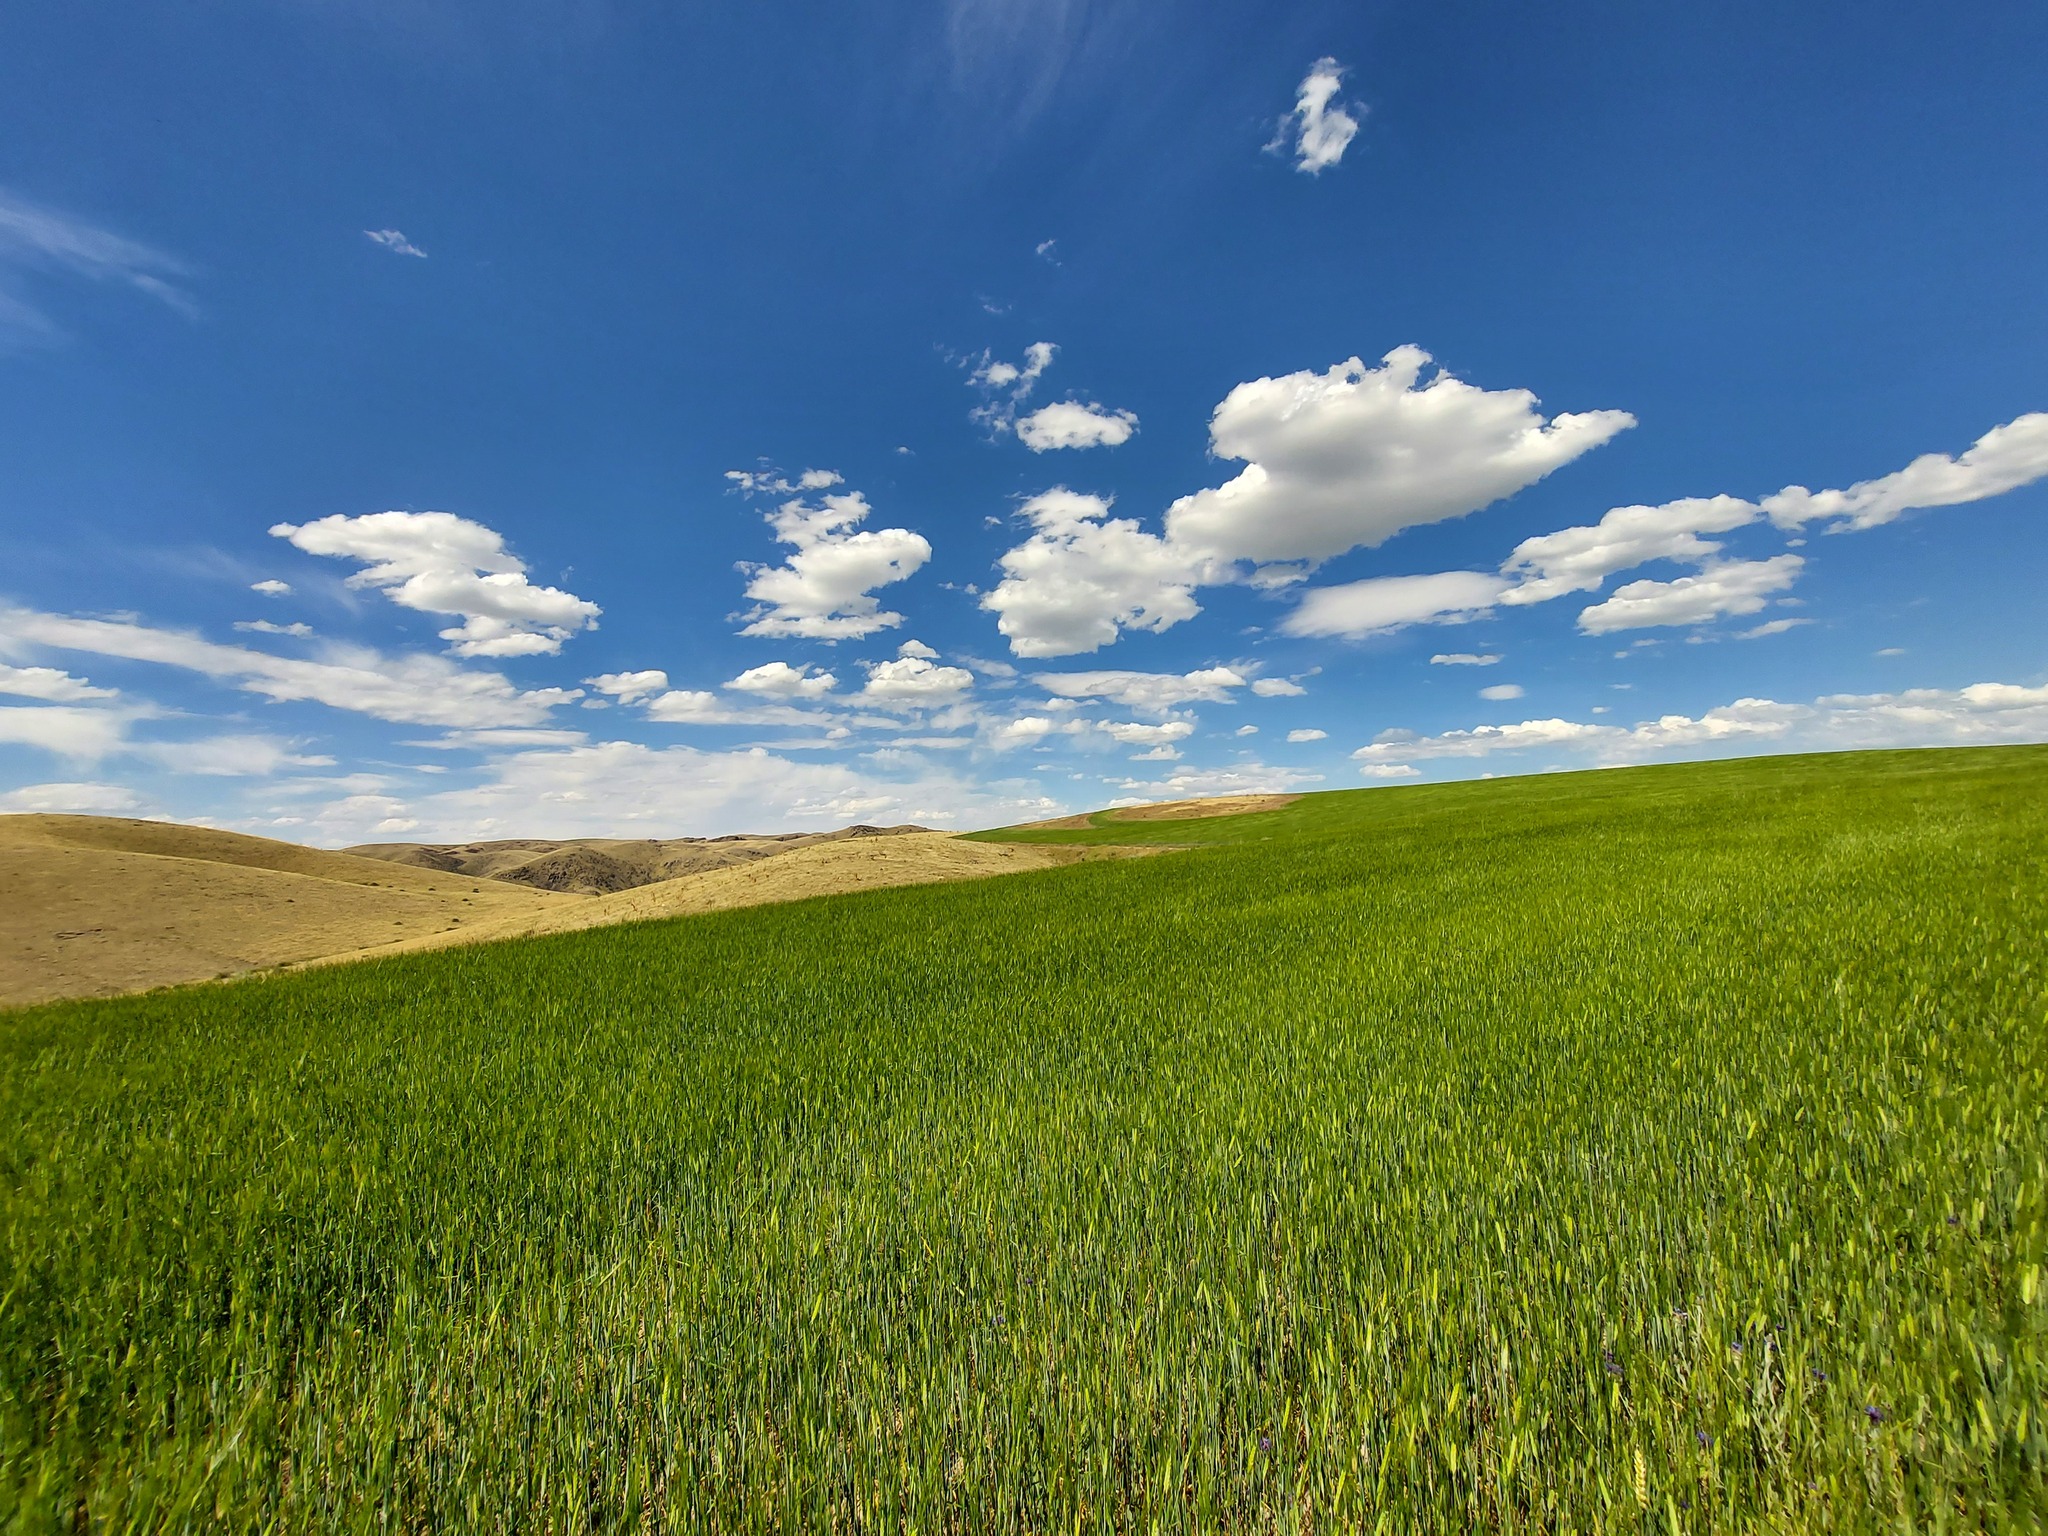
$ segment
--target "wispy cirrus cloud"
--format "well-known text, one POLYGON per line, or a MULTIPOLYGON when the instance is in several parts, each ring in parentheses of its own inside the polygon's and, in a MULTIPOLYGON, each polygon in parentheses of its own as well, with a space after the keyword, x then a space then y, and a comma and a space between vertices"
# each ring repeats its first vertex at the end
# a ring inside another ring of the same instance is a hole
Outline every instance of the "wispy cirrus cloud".
POLYGON ((190 319, 198 312, 193 298, 175 280, 190 276, 190 269, 175 257, 86 221, 0 190, 0 338, 12 333, 18 340, 61 340, 64 331, 41 304, 23 295, 31 275, 79 278, 122 286, 144 293, 190 319))

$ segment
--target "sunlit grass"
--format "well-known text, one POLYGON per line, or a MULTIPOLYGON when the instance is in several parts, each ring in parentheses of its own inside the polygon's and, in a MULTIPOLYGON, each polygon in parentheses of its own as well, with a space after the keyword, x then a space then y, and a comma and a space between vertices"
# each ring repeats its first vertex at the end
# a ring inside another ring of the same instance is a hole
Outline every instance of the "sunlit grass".
POLYGON ((1165 857, 647 924, 0 1017, 0 1512, 17 1528, 893 1530, 2030 1530, 2044 1519, 2048 1202, 2048 750, 2000 749, 1754 762, 1320 796, 1259 816, 1042 836, 1215 845, 1165 857))

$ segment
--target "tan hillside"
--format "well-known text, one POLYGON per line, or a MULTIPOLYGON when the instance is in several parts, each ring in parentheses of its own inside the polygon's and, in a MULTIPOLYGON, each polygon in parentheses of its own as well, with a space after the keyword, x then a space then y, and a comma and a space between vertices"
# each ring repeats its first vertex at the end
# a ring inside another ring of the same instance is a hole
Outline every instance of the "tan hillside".
POLYGON ((923 827, 857 827, 817 834, 733 835, 714 838, 640 839, 513 839, 454 844, 389 843, 361 845, 345 851, 356 855, 420 868, 506 881, 539 889, 601 895, 774 856, 814 844, 924 832, 923 827))
POLYGON ((498 883, 416 869, 212 829, 113 818, 32 815, 0 817, 0 1005, 111 994, 283 965, 575 901, 498 883))

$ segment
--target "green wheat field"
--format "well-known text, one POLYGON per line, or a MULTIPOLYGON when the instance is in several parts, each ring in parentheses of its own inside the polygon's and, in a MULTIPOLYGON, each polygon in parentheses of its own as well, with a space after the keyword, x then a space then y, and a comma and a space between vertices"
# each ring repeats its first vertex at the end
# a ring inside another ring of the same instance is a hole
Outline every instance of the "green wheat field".
POLYGON ((1766 759, 1316 795, 1254 817, 987 836, 1197 845, 1169 855, 507 943, 0 1016, 0 1529, 300 1531, 2029 1531, 2048 1520, 2048 748, 1766 759))

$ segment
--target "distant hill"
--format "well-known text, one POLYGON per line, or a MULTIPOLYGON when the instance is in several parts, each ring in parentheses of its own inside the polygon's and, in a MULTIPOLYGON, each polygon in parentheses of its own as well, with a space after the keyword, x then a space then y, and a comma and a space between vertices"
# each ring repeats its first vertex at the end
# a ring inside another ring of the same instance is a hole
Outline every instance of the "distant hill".
POLYGON ((602 895, 749 862, 821 843, 928 832, 916 825, 886 827, 858 826, 820 834, 745 834, 708 838, 645 839, 633 840, 594 838, 561 840, 513 839, 452 844, 386 843, 359 845, 345 851, 353 855, 423 869, 512 883, 546 891, 602 895))

